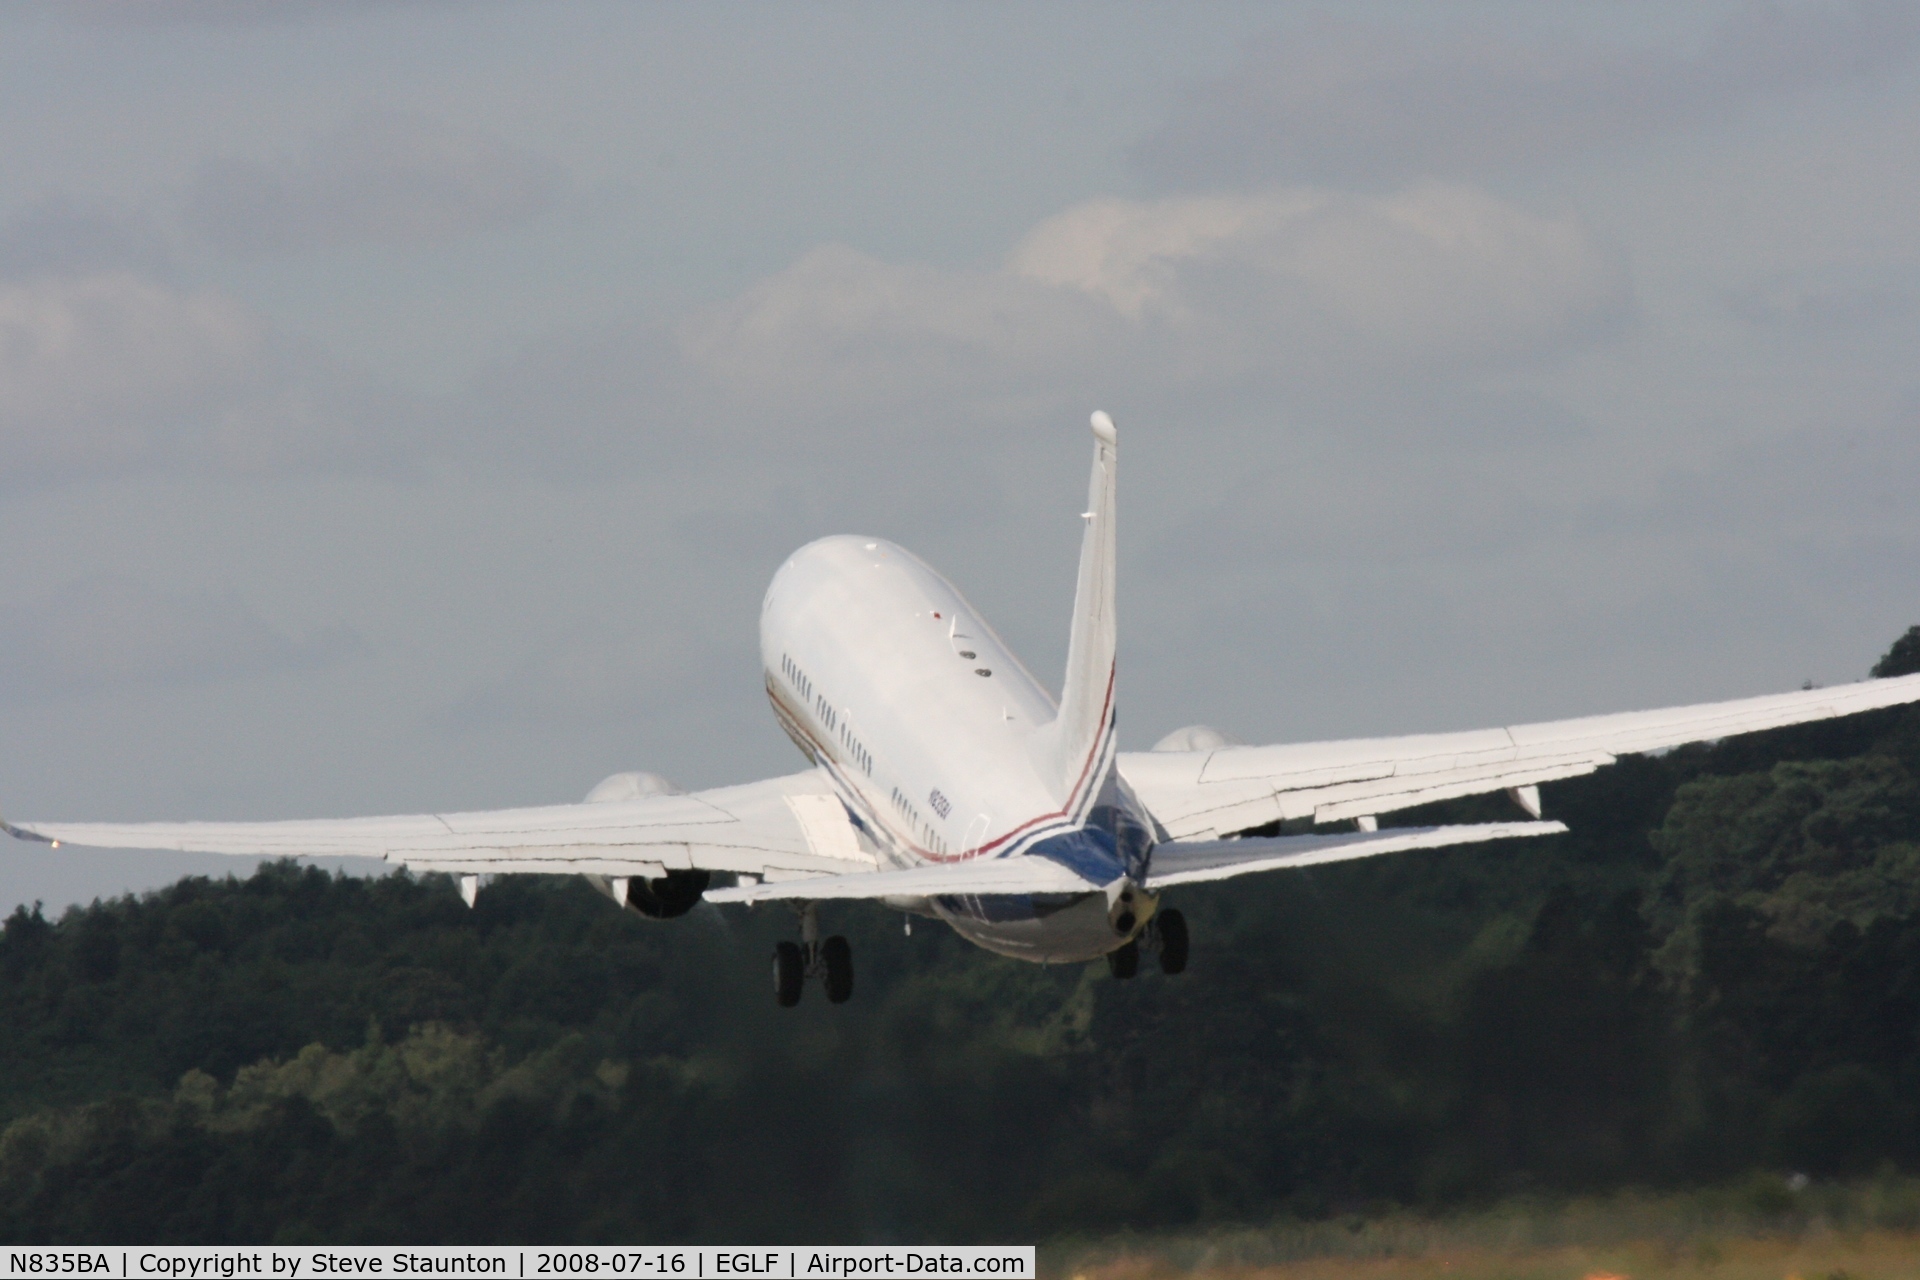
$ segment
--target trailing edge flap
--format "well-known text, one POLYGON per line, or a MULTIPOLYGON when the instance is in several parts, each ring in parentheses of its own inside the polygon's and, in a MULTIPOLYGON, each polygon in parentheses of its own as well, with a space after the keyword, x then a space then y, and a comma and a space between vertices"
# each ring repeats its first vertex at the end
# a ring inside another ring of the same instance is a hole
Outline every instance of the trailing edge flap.
POLYGON ((1041 857, 1025 855, 1001 858, 984 857, 884 872, 808 876, 779 882, 709 890, 705 899, 718 903, 781 900, 866 899, 955 895, 961 896, 1093 892, 1101 888, 1058 863, 1041 857))
POLYGON ((1289 836, 1162 844, 1153 850, 1146 888, 1156 890, 1178 884, 1224 879, 1244 874, 1348 860, 1397 852, 1520 837, 1558 834, 1568 830, 1562 822, 1514 822, 1289 836))

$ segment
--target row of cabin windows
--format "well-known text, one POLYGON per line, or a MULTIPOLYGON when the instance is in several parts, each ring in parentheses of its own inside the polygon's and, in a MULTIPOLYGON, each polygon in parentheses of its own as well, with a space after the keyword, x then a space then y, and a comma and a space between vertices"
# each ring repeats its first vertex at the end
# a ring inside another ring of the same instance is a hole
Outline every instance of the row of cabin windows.
POLYGON ((791 685, 801 696, 803 700, 809 700, 813 697, 811 683, 791 657, 783 654, 782 659, 782 668, 791 685))
POLYGON ((929 823, 925 822, 908 798, 896 786, 891 793, 891 800, 896 809, 908 822, 926 848, 937 853, 946 853, 947 846, 938 833, 929 823))
POLYGON ((840 740, 852 759, 862 767, 870 778, 872 774, 872 756, 852 733, 850 729, 842 727, 839 731, 840 740))
POLYGON ((782 669, 792 686, 802 697, 813 701, 819 722, 829 731, 836 734, 852 759, 871 777, 873 770, 873 759, 869 751, 854 736, 849 728, 841 724, 838 713, 822 694, 814 694, 810 680, 789 655, 782 655, 782 669))

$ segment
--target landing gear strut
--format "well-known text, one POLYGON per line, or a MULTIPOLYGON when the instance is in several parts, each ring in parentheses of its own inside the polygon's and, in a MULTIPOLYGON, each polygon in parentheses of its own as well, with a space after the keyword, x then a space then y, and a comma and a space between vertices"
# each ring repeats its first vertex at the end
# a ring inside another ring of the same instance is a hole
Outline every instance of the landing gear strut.
POLYGON ((1183 914, 1176 909, 1163 909, 1154 914, 1141 938, 1130 940, 1122 946, 1107 953, 1106 958, 1112 977, 1118 980, 1131 979, 1138 971, 1142 943, 1157 953, 1162 972, 1171 976, 1183 972, 1188 961, 1189 935, 1183 914))
POLYGON ((784 1008, 797 1005, 801 997, 806 968, 800 947, 791 941, 781 941, 776 946, 773 959, 773 978, 777 1003, 784 1008))
POLYGON ((1188 960, 1189 936, 1183 914, 1178 909, 1167 909, 1157 913, 1150 926, 1158 946, 1160 966, 1166 975, 1176 975, 1184 971, 1188 960))
POLYGON ((853 991, 853 971, 850 943, 841 935, 830 936, 823 941, 819 938, 817 905, 809 903, 795 909, 800 921, 802 940, 798 944, 788 941, 777 943, 773 958, 773 978, 777 1003, 784 1008, 798 1005, 807 977, 821 977, 829 1002, 837 1004, 847 1002, 853 991))

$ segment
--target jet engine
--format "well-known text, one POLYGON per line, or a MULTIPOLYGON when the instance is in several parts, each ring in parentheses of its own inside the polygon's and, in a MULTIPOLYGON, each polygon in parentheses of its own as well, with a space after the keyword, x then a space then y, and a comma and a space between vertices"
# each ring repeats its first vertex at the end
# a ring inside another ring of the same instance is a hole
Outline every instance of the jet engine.
POLYGON ((585 797, 587 803, 597 803, 627 801, 654 795, 686 795, 685 789, 660 775, 648 772, 634 771, 613 774, 599 782, 585 797))
POLYGON ((664 870, 660 876, 612 877, 589 873, 584 876, 593 887, 624 908, 651 919, 670 919, 684 915, 698 904, 711 882, 711 873, 704 870, 664 870))
POLYGON ((640 915, 654 919, 669 919, 684 915, 696 906, 711 883, 711 873, 704 870, 673 870, 658 878, 633 877, 628 880, 625 906, 640 915))
MULTIPOLYGON (((650 919, 670 919, 684 915, 696 905, 710 885, 712 874, 703 870, 663 870, 662 876, 636 876, 621 878, 591 875, 587 877, 596 887, 620 905, 650 919)), ((650 796, 686 794, 684 788, 657 774, 636 771, 613 774, 600 782, 585 796, 588 803, 611 803, 635 800, 650 796)))
POLYGON ((1202 725, 1191 725, 1174 730, 1155 743, 1151 750, 1158 752, 1181 752, 1219 749, 1223 747, 1241 745, 1239 740, 1210 726, 1202 725))

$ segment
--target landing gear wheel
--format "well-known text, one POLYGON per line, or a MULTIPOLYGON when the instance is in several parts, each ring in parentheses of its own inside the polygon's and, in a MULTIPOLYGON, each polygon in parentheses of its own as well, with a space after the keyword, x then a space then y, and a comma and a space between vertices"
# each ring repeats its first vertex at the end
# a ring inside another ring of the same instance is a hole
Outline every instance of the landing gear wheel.
POLYGON ((801 997, 805 975, 805 967, 799 945, 783 940, 776 945, 773 960, 773 978, 777 1003, 782 1007, 792 1007, 798 1004, 801 997))
POLYGON ((1129 979, 1135 976, 1139 961, 1139 951, 1137 941, 1130 940, 1121 947, 1107 953, 1106 958, 1112 977, 1120 980, 1129 979))
POLYGON ((825 940, 821 948, 827 997, 831 1003, 839 1004, 847 1001, 853 992, 853 971, 850 945, 843 936, 835 935, 825 940))
POLYGON ((1178 909, 1168 909, 1159 912, 1155 919, 1160 942, 1159 957, 1161 970, 1168 975, 1177 975, 1184 971, 1188 960, 1189 936, 1183 914, 1178 909))

